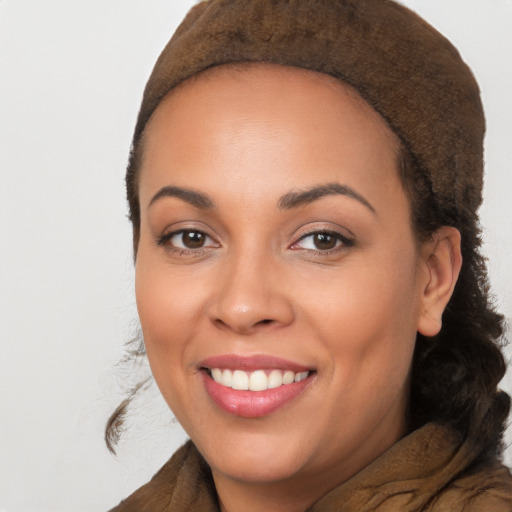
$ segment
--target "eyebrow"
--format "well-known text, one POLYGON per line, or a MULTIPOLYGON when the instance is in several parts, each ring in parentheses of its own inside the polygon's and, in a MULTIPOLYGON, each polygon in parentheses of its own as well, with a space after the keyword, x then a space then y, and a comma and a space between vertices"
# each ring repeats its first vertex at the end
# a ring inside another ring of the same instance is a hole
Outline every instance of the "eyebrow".
MULTIPOLYGON (((299 207, 313 202, 326 196, 339 194, 357 200, 376 215, 376 211, 369 201, 350 187, 336 183, 328 183, 330 184, 318 185, 302 191, 290 192, 284 195, 279 199, 278 204, 279 209, 287 210, 299 207)), ((174 186, 165 186, 158 191, 151 199, 149 206, 164 197, 176 197, 200 209, 211 209, 215 207, 215 202, 207 195, 201 192, 191 189, 174 186)))
POLYGON ((296 208, 308 204, 326 196, 339 194, 357 200, 376 215, 376 211, 369 201, 350 187, 346 185, 343 185, 336 183, 327 184, 315 186, 304 191, 290 192, 282 196, 278 202, 278 208, 286 210, 296 208))
POLYGON ((160 199, 166 197, 176 197, 200 209, 212 209, 215 205, 214 201, 207 195, 192 189, 178 187, 176 186, 165 186, 158 191, 152 198, 148 206, 150 206, 160 199))

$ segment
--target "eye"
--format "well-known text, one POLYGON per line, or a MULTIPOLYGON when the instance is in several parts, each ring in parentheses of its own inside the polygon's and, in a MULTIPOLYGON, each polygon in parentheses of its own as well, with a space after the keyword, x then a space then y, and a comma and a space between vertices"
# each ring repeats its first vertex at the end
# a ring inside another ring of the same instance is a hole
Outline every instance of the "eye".
POLYGON ((316 232, 310 233, 303 236, 291 247, 294 249, 302 249, 320 252, 326 252, 334 250, 342 246, 353 246, 354 242, 346 237, 337 232, 325 231, 318 231, 316 232))
POLYGON ((180 230, 163 235, 158 241, 158 245, 168 245, 175 249, 188 250, 195 250, 210 247, 217 247, 218 245, 212 238, 203 232, 198 230, 180 230))

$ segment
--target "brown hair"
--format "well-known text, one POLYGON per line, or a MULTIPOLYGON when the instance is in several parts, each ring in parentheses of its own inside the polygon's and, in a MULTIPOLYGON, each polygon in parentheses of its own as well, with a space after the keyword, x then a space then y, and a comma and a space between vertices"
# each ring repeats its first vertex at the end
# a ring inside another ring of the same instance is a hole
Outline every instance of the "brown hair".
POLYGON ((437 208, 429 184, 411 154, 402 148, 400 159, 400 170, 403 184, 410 200, 413 226, 419 237, 429 237, 442 225, 454 226, 461 232, 461 248, 463 264, 454 292, 443 315, 443 325, 439 334, 431 339, 418 333, 413 364, 409 418, 410 428, 414 429, 430 421, 451 425, 464 438, 469 438, 481 457, 498 457, 503 448, 502 439, 510 406, 510 398, 506 393, 498 390, 498 385, 506 372, 506 365, 499 346, 505 343, 504 330, 504 317, 495 311, 490 293, 485 258, 480 254, 481 234, 477 213, 470 209, 456 215, 449 211, 441 211, 437 208))

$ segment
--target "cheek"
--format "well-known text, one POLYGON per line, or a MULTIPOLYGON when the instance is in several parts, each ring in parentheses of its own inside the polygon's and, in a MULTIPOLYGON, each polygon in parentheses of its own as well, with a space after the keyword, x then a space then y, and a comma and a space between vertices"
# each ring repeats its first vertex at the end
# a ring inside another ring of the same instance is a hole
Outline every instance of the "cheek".
POLYGON ((180 361, 188 341, 192 338, 197 325, 197 319, 203 312, 202 304, 204 290, 201 286, 198 278, 190 275, 176 276, 168 265, 146 255, 142 248, 139 252, 136 265, 135 284, 137 307, 147 353, 151 365, 155 372, 160 364, 167 365, 176 363, 180 361))
POLYGON ((416 336, 418 317, 418 289, 416 277, 416 258, 391 257, 386 261, 381 259, 372 263, 368 261, 359 268, 354 267, 330 283, 329 287, 322 290, 308 303, 307 312, 310 321, 315 323, 334 363, 335 372, 350 385, 372 385, 395 379, 398 385, 407 378, 416 336))
POLYGON ((148 257, 140 250, 137 258, 135 285, 137 305, 148 360, 156 383, 168 405, 177 417, 182 417, 183 403, 193 402, 193 399, 184 399, 190 393, 185 380, 195 369, 190 366, 188 354, 191 340, 198 324, 197 317, 200 313, 198 291, 190 286, 184 285, 173 275, 168 266, 148 257))
POLYGON ((323 318, 323 325, 327 328, 335 325, 342 335, 345 330, 360 332, 372 327, 380 325, 385 330, 394 326, 410 327, 416 323, 418 298, 418 289, 416 277, 416 262, 412 258, 394 259, 376 261, 366 260, 348 266, 343 271, 316 282, 307 287, 310 294, 310 299, 305 301, 306 309, 312 312, 312 317, 323 318), (324 286, 317 286, 322 281, 324 286))

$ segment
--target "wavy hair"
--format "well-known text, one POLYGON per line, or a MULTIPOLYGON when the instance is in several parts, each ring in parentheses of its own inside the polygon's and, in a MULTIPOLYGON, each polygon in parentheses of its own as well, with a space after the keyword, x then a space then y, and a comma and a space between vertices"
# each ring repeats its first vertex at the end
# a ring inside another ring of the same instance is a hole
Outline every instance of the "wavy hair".
POLYGON ((435 201, 430 183, 409 151, 403 146, 400 151, 399 166, 402 183, 410 200, 413 228, 418 237, 424 239, 432 236, 437 229, 444 225, 456 227, 461 235, 462 268, 452 296, 443 314, 442 328, 437 336, 426 337, 418 333, 412 371, 412 382, 409 415, 410 428, 414 429, 430 421, 449 425, 459 433, 462 439, 469 439, 480 457, 499 457, 503 448, 503 436, 510 407, 510 397, 497 387, 506 372, 506 364, 500 349, 505 345, 505 320, 495 309, 487 275, 486 261, 480 251, 482 241, 478 213, 467 208, 456 210, 440 210, 435 201))

